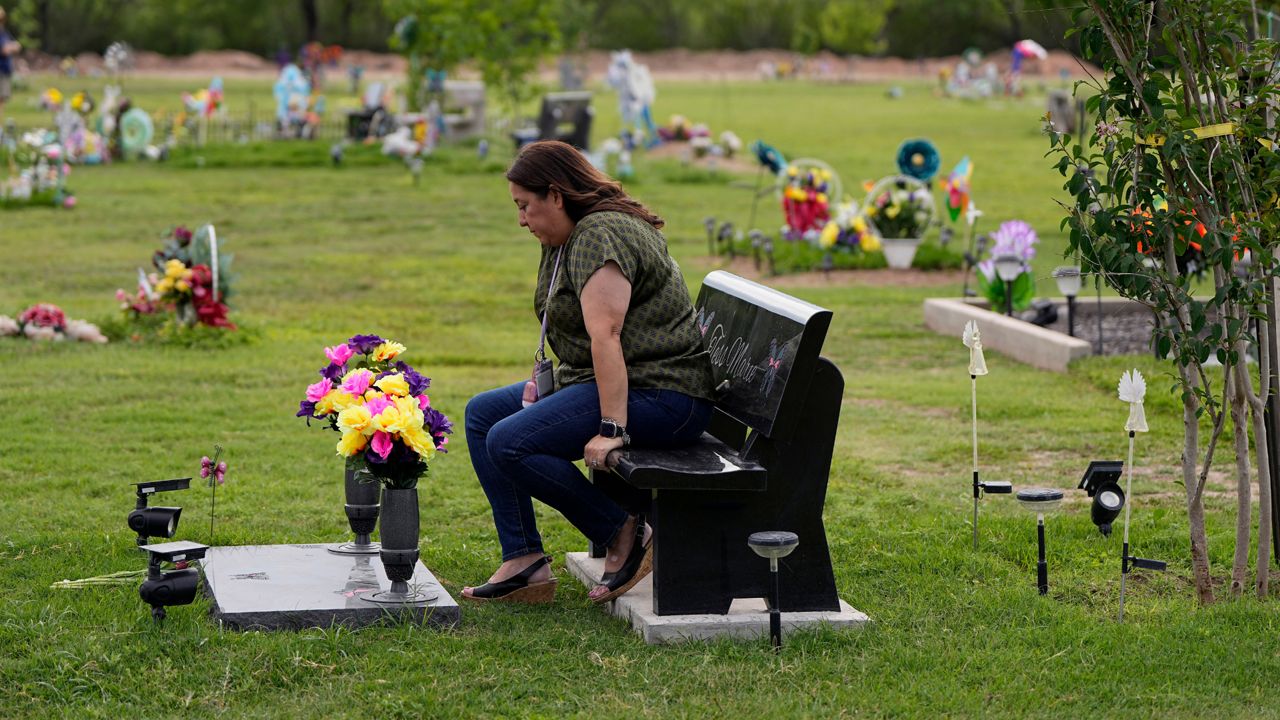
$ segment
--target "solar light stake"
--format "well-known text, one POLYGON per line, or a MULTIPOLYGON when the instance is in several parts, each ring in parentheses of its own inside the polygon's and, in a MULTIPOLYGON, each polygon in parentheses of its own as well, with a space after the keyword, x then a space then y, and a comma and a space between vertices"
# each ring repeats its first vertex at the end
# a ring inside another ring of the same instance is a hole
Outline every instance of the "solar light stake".
POLYGON ((981 482, 978 464, 976 376, 988 374, 979 331, 976 321, 971 320, 966 325, 961 340, 970 351, 970 359, 968 369, 971 380, 971 420, 972 442, 972 487, 974 511, 973 528, 973 541, 975 552, 978 548, 978 512, 979 500, 983 490, 990 493, 1007 494, 1013 490, 1009 482, 981 482))
MULTIPOLYGON (((1120 581, 1119 608, 1118 622, 1123 622, 1124 612, 1125 582, 1128 571, 1129 547, 1129 529, 1131 509, 1131 504, 1126 502, 1122 551, 1122 571, 1120 581)), ((1135 432, 1131 429, 1128 433, 1128 466, 1126 476, 1126 497, 1132 497, 1131 487, 1135 436, 1135 432)))
POLYGON ((770 632, 771 644, 775 653, 780 651, 781 645, 780 582, 778 568, 778 559, 789 555, 798 544, 798 537, 794 532, 780 531, 765 531, 750 534, 747 545, 758 555, 769 559, 771 576, 770 591, 768 601, 770 620, 770 632))
POLYGON ((1045 533, 1044 514, 1039 512, 1037 525, 1038 529, 1038 546, 1037 581, 1039 593, 1045 596, 1048 592, 1048 579, 1045 542, 1045 533))
POLYGON ((1045 513, 1055 511, 1059 506, 1065 494, 1060 490, 1054 489, 1037 489, 1020 490, 1017 494, 1017 500, 1022 507, 1037 514, 1038 559, 1037 564, 1037 587, 1040 595, 1048 595, 1048 577, 1046 557, 1045 526, 1045 513))
POLYGON ((715 234, 716 218, 708 216, 704 220, 704 225, 707 231, 708 245, 708 256, 716 256, 715 239, 715 234))

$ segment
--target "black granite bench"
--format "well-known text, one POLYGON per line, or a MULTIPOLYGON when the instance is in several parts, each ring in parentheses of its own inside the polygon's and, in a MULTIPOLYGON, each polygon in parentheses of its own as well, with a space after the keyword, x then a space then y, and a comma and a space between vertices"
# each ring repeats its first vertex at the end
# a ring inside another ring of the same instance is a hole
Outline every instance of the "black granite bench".
MULTIPOLYGON (((653 611, 657 614, 727 613, 733 598, 760 598, 769 596, 769 565, 746 545, 749 534, 762 530, 787 530, 799 534, 799 548, 780 562, 782 611, 839 611, 839 606, 822 515, 843 391, 843 378, 834 364, 819 355, 832 315, 829 311, 729 273, 717 270, 706 277, 696 304, 699 325, 714 368, 718 399, 711 425, 698 444, 676 450, 624 449, 614 470, 592 471, 592 480, 631 511, 646 511, 655 530, 653 611)), ((591 547, 592 557, 603 557, 603 548, 591 547)))

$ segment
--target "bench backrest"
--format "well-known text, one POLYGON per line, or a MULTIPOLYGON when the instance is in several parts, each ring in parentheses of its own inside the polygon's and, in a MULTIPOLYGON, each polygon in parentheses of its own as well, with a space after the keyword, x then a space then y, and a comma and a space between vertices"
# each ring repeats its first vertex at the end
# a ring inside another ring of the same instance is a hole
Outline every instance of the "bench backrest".
POLYGON ((710 353, 717 390, 717 408, 747 426, 769 437, 786 440, 795 424, 832 317, 831 311, 724 271, 714 271, 705 278, 694 309, 704 344, 710 353))

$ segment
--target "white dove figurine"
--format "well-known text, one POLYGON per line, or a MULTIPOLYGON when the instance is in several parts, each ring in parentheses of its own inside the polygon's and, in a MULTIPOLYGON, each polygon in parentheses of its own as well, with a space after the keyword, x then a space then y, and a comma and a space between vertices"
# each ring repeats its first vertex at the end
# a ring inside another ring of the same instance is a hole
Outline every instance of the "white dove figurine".
POLYGON ((1119 382, 1118 389, 1119 399, 1130 403, 1130 413, 1125 426, 1126 430, 1132 432, 1148 432, 1148 427, 1143 406, 1146 389, 1145 381, 1142 375, 1137 369, 1124 372, 1119 382))
POLYGON ((976 321, 971 320, 966 323, 962 337, 963 344, 970 350, 969 374, 974 377, 989 374, 985 361, 979 332, 976 321))

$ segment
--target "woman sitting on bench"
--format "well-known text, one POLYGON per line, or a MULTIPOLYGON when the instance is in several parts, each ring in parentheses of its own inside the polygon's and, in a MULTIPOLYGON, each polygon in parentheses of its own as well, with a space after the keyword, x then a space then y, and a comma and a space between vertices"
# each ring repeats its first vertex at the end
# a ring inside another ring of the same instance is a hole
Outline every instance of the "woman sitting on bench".
POLYGON ((626 445, 663 448, 692 444, 704 431, 711 415, 712 376, 686 284, 659 230, 664 222, 592 165, 574 147, 554 140, 526 145, 506 174, 521 224, 543 245, 534 306, 549 344, 560 361, 552 386, 549 362, 538 362, 532 379, 478 394, 468 404, 464 421, 473 467, 491 505, 504 561, 483 586, 463 588, 464 599, 551 602, 556 587, 536 524, 532 502, 535 498, 559 511, 593 543, 608 548, 604 575, 588 597, 601 604, 628 591, 652 569, 651 530, 642 516, 631 515, 589 481, 574 463, 582 458, 590 468, 605 468, 610 452, 626 445))

